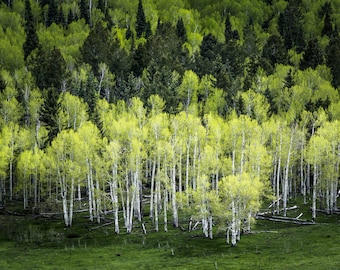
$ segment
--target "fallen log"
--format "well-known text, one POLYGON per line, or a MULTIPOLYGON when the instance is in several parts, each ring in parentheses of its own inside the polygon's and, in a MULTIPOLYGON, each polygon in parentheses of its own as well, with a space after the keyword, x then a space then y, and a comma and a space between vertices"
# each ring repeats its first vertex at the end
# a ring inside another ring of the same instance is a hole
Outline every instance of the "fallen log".
MULTIPOLYGON (((259 212, 258 215, 268 215, 277 214, 277 210, 273 210, 275 211, 271 211, 259 212)), ((298 206, 294 205, 295 206, 284 208, 286 209, 282 208, 280 211, 280 212, 285 210, 288 211, 298 209, 298 206)))
POLYGON ((278 216, 273 216, 269 217, 265 216, 257 215, 256 218, 259 219, 272 221, 277 222, 291 223, 295 224, 306 225, 311 225, 316 224, 315 222, 306 220, 296 219, 298 218, 293 218, 278 216))

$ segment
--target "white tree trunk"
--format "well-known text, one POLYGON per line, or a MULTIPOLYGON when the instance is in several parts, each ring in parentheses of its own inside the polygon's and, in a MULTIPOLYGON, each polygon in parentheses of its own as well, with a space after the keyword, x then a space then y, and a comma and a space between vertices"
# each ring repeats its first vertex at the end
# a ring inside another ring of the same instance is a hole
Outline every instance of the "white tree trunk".
POLYGON ((171 199, 172 203, 173 219, 173 224, 177 229, 178 225, 178 213, 177 208, 176 191, 176 170, 175 157, 173 157, 173 161, 172 176, 171 187, 172 185, 172 192, 171 199))
POLYGON ((166 232, 168 231, 167 224, 167 212, 168 196, 168 192, 165 187, 164 192, 164 206, 163 210, 164 216, 164 231, 166 232))
POLYGON ((288 181, 290 162, 291 155, 293 140, 293 131, 292 131, 290 143, 288 152, 287 157, 285 172, 284 180, 283 197, 283 205, 284 215, 286 218, 286 214, 287 210, 286 211, 287 206, 288 190, 289 186, 288 185, 288 181))
POLYGON ((231 204, 232 208, 232 215, 231 230, 231 243, 232 247, 238 246, 237 245, 237 221, 236 216, 237 212, 234 199, 233 199, 231 204))
POLYGON ((317 191, 317 173, 318 173, 316 161, 315 160, 313 174, 313 190, 312 207, 312 220, 315 221, 316 217, 316 207, 317 191))

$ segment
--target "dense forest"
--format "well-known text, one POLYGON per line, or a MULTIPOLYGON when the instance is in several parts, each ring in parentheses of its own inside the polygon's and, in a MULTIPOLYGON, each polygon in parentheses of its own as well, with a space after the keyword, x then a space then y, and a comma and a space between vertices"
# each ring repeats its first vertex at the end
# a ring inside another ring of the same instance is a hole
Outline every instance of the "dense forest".
POLYGON ((157 232, 161 223, 167 231, 168 221, 178 228, 180 216, 201 222, 205 237, 213 237, 213 223, 230 233, 232 245, 236 245, 242 231, 250 229, 254 216, 264 198, 273 202, 271 211, 285 215, 289 198, 300 196, 311 205, 315 220, 317 207, 332 213, 337 206, 340 152, 340 38, 338 30, 340 23, 340 1, 282 0, 242 0, 238 1, 168 0, 151 1, 99 0, 1 0, 0 16, 0 205, 14 200, 22 202, 22 207, 36 212, 63 211, 65 226, 71 226, 74 209, 87 208, 91 221, 100 223, 104 215, 113 215, 116 234, 123 228, 130 233, 134 223, 150 219, 157 232))

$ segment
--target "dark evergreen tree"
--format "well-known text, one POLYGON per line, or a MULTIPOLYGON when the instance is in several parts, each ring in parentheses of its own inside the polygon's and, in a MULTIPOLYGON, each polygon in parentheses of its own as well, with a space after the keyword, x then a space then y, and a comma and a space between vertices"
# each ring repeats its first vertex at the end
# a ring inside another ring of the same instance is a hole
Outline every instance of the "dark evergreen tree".
POLYGON ((179 37, 182 42, 183 43, 187 41, 187 35, 183 20, 181 17, 177 22, 176 27, 177 36, 179 37))
POLYGON ((151 95, 156 94, 163 98, 165 102, 165 112, 172 113, 176 113, 178 108, 179 102, 179 98, 177 94, 177 89, 180 83, 179 76, 177 80, 173 76, 173 71, 166 65, 160 67, 154 60, 151 60, 147 68, 147 78, 144 82, 144 86, 141 98, 145 105, 147 104, 147 100, 151 95))
POLYGON ((278 24, 280 33, 284 40, 285 46, 288 50, 289 49, 295 48, 298 53, 302 52, 305 47, 305 43, 303 35, 302 25, 302 21, 301 0, 289 0, 286 8, 283 13, 280 14, 278 24))
POLYGON ((31 5, 29 0, 25 0, 25 13, 24 17, 25 21, 25 31, 26 37, 25 41, 23 45, 24 55, 24 59, 26 60, 33 50, 34 50, 39 47, 39 42, 34 23, 33 14, 32 15, 31 5))
POLYGON ((47 89, 53 87, 54 89, 61 90, 62 82, 66 75, 66 63, 59 49, 55 47, 51 50, 49 50, 39 47, 35 55, 29 64, 29 67, 32 73, 35 78, 37 86, 41 89, 47 89))
POLYGON ((46 26, 49 27, 52 23, 56 23, 56 25, 59 21, 59 14, 57 6, 54 0, 49 0, 48 12, 47 15, 46 26))
POLYGON ((106 10, 105 4, 103 0, 98 0, 98 4, 97 7, 100 11, 101 10, 102 13, 105 14, 105 8, 106 10))
POLYGON ((337 28, 335 28, 331 37, 330 42, 326 49, 326 63, 328 67, 330 67, 332 74, 333 78, 332 82, 333 86, 337 88, 338 87, 340 86, 340 40, 339 34, 337 30, 337 28))
POLYGON ((132 58, 131 63, 131 70, 135 76, 141 76, 144 68, 148 65, 149 59, 148 55, 147 46, 142 44, 140 44, 136 50, 133 49, 131 53, 132 58))
POLYGON ((195 57, 195 66, 194 71, 200 76, 202 76, 206 74, 211 74, 216 77, 217 70, 216 69, 217 64, 216 63, 217 59, 222 59, 218 56, 220 56, 219 52, 221 51, 221 44, 218 43, 216 38, 211 34, 209 34, 204 36, 200 47, 200 54, 195 57))
POLYGON ((147 26, 146 18, 145 15, 143 7, 142 0, 139 0, 137 13, 136 18, 136 34, 137 38, 138 38, 142 37, 143 33, 145 33, 147 26))
POLYGON ((131 58, 125 50, 121 48, 120 43, 118 39, 114 39, 110 44, 109 50, 110 50, 109 54, 106 55, 110 57, 107 59, 107 63, 109 67, 111 72, 117 76, 122 76, 120 77, 126 78, 130 72, 131 70, 131 58))
POLYGON ((39 3, 41 7, 46 7, 44 6, 48 5, 50 0, 40 0, 39 3))
POLYGON ((67 25, 66 21, 62 7, 63 6, 60 6, 58 12, 58 19, 57 23, 63 26, 64 27, 68 26, 67 25))
POLYGON ((141 78, 134 76, 131 72, 125 79, 119 76, 116 80, 116 86, 114 90, 114 101, 123 100, 127 102, 128 101, 133 97, 141 97, 142 95, 142 89, 144 86, 142 81, 141 78))
POLYGON ((84 19, 86 23, 86 24, 90 24, 90 16, 88 7, 86 3, 86 0, 80 0, 79 4, 80 14, 80 19, 84 19))
POLYGON ((96 76, 98 75, 98 66, 100 62, 105 63, 110 67, 110 62, 112 58, 112 54, 117 52, 112 51, 109 37, 109 32, 101 23, 97 23, 91 30, 88 36, 84 42, 80 50, 83 58, 83 61, 91 66, 96 76))
POLYGON ((95 76, 93 72, 92 71, 88 74, 88 78, 87 81, 82 90, 81 96, 88 105, 90 118, 93 119, 95 108, 97 101, 99 97, 98 90, 97 92, 98 86, 98 81, 95 76))
POLYGON ((248 23, 244 29, 243 34, 244 32, 244 41, 242 47, 242 56, 244 60, 244 76, 243 89, 248 90, 251 86, 257 72, 260 60, 260 51, 257 39, 255 32, 254 25, 252 18, 250 18, 248 23))
POLYGON ((270 36, 267 42, 263 48, 261 61, 261 65, 266 72, 270 74, 271 73, 272 73, 276 64, 287 64, 288 60, 287 50, 286 50, 283 39, 278 35, 274 35, 276 34, 270 36))
POLYGON ((145 34, 145 38, 147 39, 152 35, 152 31, 150 22, 149 21, 146 23, 145 34))
POLYGON ((329 38, 332 34, 333 30, 333 28, 330 16, 332 12, 331 4, 328 1, 322 8, 322 14, 324 14, 324 25, 322 31, 322 35, 327 35, 329 38))
POLYGON ((4 93, 3 92, 7 86, 7 84, 2 75, 0 73, 0 93, 4 93))
POLYGON ((245 107, 244 100, 242 96, 241 94, 237 100, 236 109, 237 114, 240 115, 245 113, 245 107))
POLYGON ((214 60, 216 58, 217 54, 219 51, 217 39, 211 34, 209 34, 204 36, 200 47, 200 53, 203 58, 206 58, 210 60, 214 60))
POLYGON ((291 89, 295 84, 292 72, 292 69, 289 69, 289 70, 286 77, 284 79, 284 88, 291 89))
POLYGON ((274 100, 273 96, 270 90, 268 89, 270 88, 266 88, 265 93, 264 91, 264 96, 266 97, 268 102, 270 106, 269 111, 270 116, 274 114, 277 114, 278 112, 278 107, 275 101, 274 100))
POLYGON ((300 68, 303 70, 310 68, 314 69, 319 65, 325 64, 324 63, 324 57, 320 47, 317 39, 312 39, 308 41, 308 43, 306 49, 304 53, 303 58, 300 63, 300 68))
POLYGON ((70 8, 67 18, 67 26, 71 24, 73 22, 78 20, 77 14, 73 14, 72 10, 70 8))
POLYGON ((147 66, 151 59, 154 59, 156 64, 160 67, 167 65, 170 70, 175 70, 181 74, 183 73, 182 65, 179 58, 182 56, 182 44, 176 33, 176 28, 169 23, 161 23, 160 20, 154 35, 148 39, 146 46, 147 52, 147 56, 143 62, 147 66))
POLYGON ((59 127, 57 117, 58 113, 60 109, 60 103, 58 102, 59 96, 59 91, 57 90, 53 87, 51 87, 43 91, 44 97, 44 102, 41 108, 40 113, 40 120, 42 123, 46 128, 48 132, 48 134, 43 147, 47 147, 53 140, 57 135, 59 131, 59 127))
POLYGON ((232 26, 230 20, 230 16, 228 15, 225 20, 225 43, 221 50, 222 59, 226 67, 227 71, 232 78, 235 78, 243 75, 244 54, 242 53, 242 49, 239 44, 239 35, 237 30, 232 30, 232 26))
POLYGON ((239 39, 239 34, 237 30, 232 30, 232 26, 230 20, 230 16, 228 15, 225 20, 225 30, 224 32, 225 40, 227 44, 234 41, 239 39))

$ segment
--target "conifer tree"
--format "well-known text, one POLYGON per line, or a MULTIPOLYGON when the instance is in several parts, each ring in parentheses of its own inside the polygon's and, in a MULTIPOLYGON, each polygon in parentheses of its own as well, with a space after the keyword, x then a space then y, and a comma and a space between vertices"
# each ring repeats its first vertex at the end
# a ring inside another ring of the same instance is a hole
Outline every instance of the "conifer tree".
POLYGON ((323 65, 324 61, 323 55, 317 39, 312 39, 308 41, 308 43, 306 49, 304 53, 303 58, 300 63, 300 68, 303 70, 310 68, 314 69, 319 65, 323 65))
POLYGON ((278 24, 280 33, 284 40, 286 48, 289 49, 296 48, 296 52, 302 52, 305 46, 305 44, 302 27, 302 17, 301 4, 302 6, 301 0, 289 0, 286 8, 284 12, 280 14, 278 24))
POLYGON ((39 46, 39 42, 35 27, 34 22, 33 16, 31 8, 30 0, 25 0, 25 13, 24 17, 25 21, 25 27, 26 39, 23 45, 24 54, 24 58, 26 61, 27 57, 31 54, 31 52, 39 46))
POLYGON ((60 110, 59 95, 59 91, 53 87, 50 88, 46 90, 45 91, 45 97, 44 102, 41 108, 40 115, 40 120, 47 130, 48 131, 47 138, 45 138, 45 142, 44 147, 48 146, 58 134, 59 130, 58 120, 57 117, 60 110))
POLYGON ((143 7, 142 0, 139 0, 137 13, 136 18, 136 34, 137 38, 141 38, 143 34, 144 33, 146 32, 147 24, 145 15, 143 7))
POLYGON ((79 4, 80 14, 80 18, 85 20, 86 24, 90 24, 90 16, 88 8, 86 4, 85 0, 80 0, 79 4))
POLYGON ((46 26, 48 27, 53 23, 58 23, 58 16, 59 16, 57 7, 55 1, 56 0, 49 0, 48 12, 47 17, 46 26))
POLYGON ((66 27, 67 26, 63 10, 62 6, 60 6, 58 12, 58 16, 57 23, 63 26, 64 27, 66 27))
POLYGON ((180 39, 182 42, 183 44, 187 39, 187 35, 183 20, 181 17, 177 22, 176 27, 177 35, 180 39))
POLYGON ((335 29, 329 44, 326 50, 327 54, 326 55, 326 60, 327 66, 329 66, 331 70, 333 76, 333 80, 332 82, 334 87, 339 87, 340 85, 340 68, 339 70, 340 62, 340 38, 337 29, 335 29))

